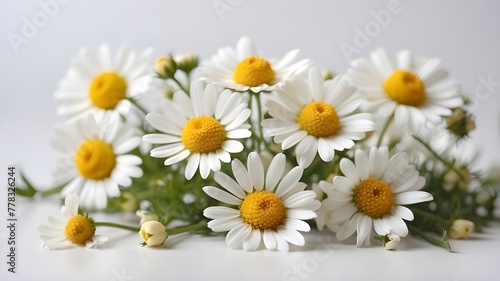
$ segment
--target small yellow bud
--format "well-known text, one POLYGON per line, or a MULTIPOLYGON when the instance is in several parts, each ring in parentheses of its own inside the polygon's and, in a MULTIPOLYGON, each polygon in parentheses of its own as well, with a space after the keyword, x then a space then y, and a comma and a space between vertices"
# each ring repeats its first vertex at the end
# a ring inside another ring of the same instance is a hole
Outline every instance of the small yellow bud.
POLYGON ((177 66, 175 61, 169 56, 162 56, 156 60, 155 66, 154 68, 159 77, 164 78, 164 79, 173 77, 177 69, 177 66))
POLYGON ((162 246, 168 237, 165 226, 159 222, 155 221, 147 221, 141 225, 141 228, 139 234, 143 242, 143 246, 147 246, 151 247, 162 246))
POLYGON ((450 238, 455 239, 466 239, 469 235, 470 233, 474 231, 475 224, 472 221, 463 219, 458 219, 453 222, 453 223, 449 230, 448 234, 450 238))

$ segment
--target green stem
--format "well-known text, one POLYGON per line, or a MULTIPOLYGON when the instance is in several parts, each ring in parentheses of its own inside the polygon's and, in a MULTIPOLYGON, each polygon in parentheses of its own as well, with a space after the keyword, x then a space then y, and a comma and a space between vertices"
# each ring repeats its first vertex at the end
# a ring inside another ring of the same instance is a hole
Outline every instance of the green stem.
POLYGON ((148 113, 148 111, 144 108, 136 101, 132 98, 128 98, 129 101, 138 109, 145 115, 149 114, 148 113))
POLYGON ((381 132, 377 143, 377 147, 380 147, 382 143, 383 139, 384 136, 388 128, 394 117, 394 112, 388 119, 383 128, 381 132))
POLYGON ((445 235, 442 240, 437 239, 424 232, 417 228, 409 224, 408 223, 408 227, 411 232, 421 237, 425 240, 433 245, 447 249, 450 252, 452 252, 451 247, 449 243, 446 239, 445 235))
POLYGON ((182 86, 182 82, 181 84, 180 81, 179 81, 174 77, 170 78, 180 87, 180 89, 190 96, 189 89, 190 88, 185 88, 183 84, 182 86))
POLYGON ((63 184, 50 189, 43 191, 39 191, 37 192, 43 196, 41 197, 46 197, 55 194, 60 193, 61 190, 65 187, 67 183, 65 183, 63 184))
POLYGON ((438 216, 420 209, 415 208, 411 208, 411 211, 415 214, 426 218, 432 220, 439 222, 439 223, 448 224, 448 221, 438 216))
POLYGON ((196 224, 192 225, 185 226, 172 229, 168 230, 167 228, 167 231, 168 235, 174 235, 189 232, 193 232, 207 227, 207 222, 204 220, 196 224))
POLYGON ((139 232, 140 230, 141 229, 136 227, 130 226, 128 226, 114 223, 106 222, 94 222, 94 224, 97 228, 97 226, 102 226, 118 228, 126 230, 134 231, 135 232, 139 232))
POLYGON ((448 162, 440 156, 426 143, 420 138, 414 135, 412 136, 427 149, 434 157, 440 161, 451 170, 455 172, 460 178, 461 180, 465 180, 464 176, 450 163, 448 162))

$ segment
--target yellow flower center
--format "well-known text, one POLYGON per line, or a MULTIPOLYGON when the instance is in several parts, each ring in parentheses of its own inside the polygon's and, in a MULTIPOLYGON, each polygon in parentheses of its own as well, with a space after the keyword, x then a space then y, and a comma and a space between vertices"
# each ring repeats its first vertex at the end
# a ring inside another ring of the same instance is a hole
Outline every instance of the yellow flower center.
POLYGON ((239 62, 234 71, 233 78, 236 83, 241 84, 252 87, 261 85, 262 84, 268 84, 275 78, 275 74, 269 62, 261 57, 251 56, 239 62))
POLYGON ((67 221, 65 228, 65 234, 68 239, 72 242, 78 244, 84 244, 88 241, 91 240, 95 233, 95 226, 92 220, 79 214, 74 216, 67 221))
POLYGON ((423 82, 419 79, 417 75, 411 72, 403 70, 397 70, 392 73, 392 75, 384 81, 383 87, 388 97, 400 104, 412 106, 417 107, 421 105, 425 102, 426 98, 425 87, 423 82))
POLYGON ((90 99, 95 106, 107 110, 114 109, 120 100, 124 99, 127 87, 125 79, 121 76, 115 72, 103 72, 94 78, 91 83, 89 94, 90 99))
POLYGON ((355 188, 354 193, 354 201, 359 210, 363 213, 373 218, 380 218, 391 213, 394 205, 394 201, 393 194, 389 186, 385 182, 378 180, 369 178, 369 179, 364 180, 355 188))
POLYGON ((246 223, 251 225, 253 229, 267 230, 276 230, 278 226, 282 225, 286 217, 286 209, 281 199, 271 192, 267 191, 257 191, 248 195, 243 201, 240 206, 241 215, 246 223))
POLYGON ((92 139, 81 144, 76 153, 75 159, 77 168, 81 175, 87 179, 100 180, 109 177, 115 166, 116 162, 116 157, 111 146, 107 143, 98 139, 92 139))
POLYGON ((221 148, 223 143, 226 139, 226 133, 225 128, 221 125, 219 121, 212 117, 207 116, 192 117, 186 124, 181 133, 181 139, 184 146, 192 152, 197 153, 205 153, 214 152, 221 148))
POLYGON ((298 118, 298 122, 301 128, 302 129, 308 132, 308 134, 317 137, 327 137, 332 135, 336 133, 340 126, 339 122, 339 118, 334 108, 329 104, 322 101, 313 101, 304 107, 299 114, 298 118))

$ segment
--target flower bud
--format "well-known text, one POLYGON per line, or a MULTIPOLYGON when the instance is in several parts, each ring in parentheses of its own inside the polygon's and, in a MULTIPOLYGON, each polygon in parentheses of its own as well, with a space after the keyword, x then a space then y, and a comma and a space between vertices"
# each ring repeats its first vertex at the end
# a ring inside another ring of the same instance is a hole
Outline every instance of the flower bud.
POLYGON ((188 54, 184 54, 178 55, 174 57, 174 61, 176 62, 178 68, 188 74, 195 68, 198 66, 198 58, 195 54, 191 53, 186 53, 188 54))
POLYGON ((135 213, 140 217, 140 225, 148 221, 158 221, 159 216, 157 214, 144 210, 139 210, 135 213))
POLYGON ((466 239, 469 235, 470 233, 474 231, 475 224, 472 221, 463 219, 458 219, 453 222, 453 223, 449 230, 448 234, 450 238, 455 239, 466 239))
POLYGON ((467 137, 468 133, 475 129, 475 123, 470 116, 463 108, 457 108, 453 110, 451 115, 445 118, 446 122, 448 126, 447 129, 457 136, 462 137, 467 137))
POLYGON ((323 79, 326 81, 326 80, 330 80, 334 78, 334 75, 332 71, 328 69, 324 69, 321 71, 323 79))
POLYGON ((384 247, 384 249, 394 251, 392 250, 396 250, 401 239, 400 236, 397 235, 392 233, 388 233, 387 235, 382 238, 382 242, 384 247))
POLYGON ((162 56, 156 60, 155 67, 154 66, 155 71, 158 75, 160 77, 165 79, 173 77, 177 69, 177 66, 175 61, 169 56, 162 56))
POLYGON ((462 190, 466 191, 468 188, 472 180, 472 176, 470 172, 468 170, 466 166, 462 166, 457 168, 457 169, 460 173, 461 177, 454 171, 453 170, 449 170, 444 176, 443 183, 443 188, 448 191, 450 191, 456 186, 457 186, 462 190))
POLYGON ((143 242, 142 245, 145 246, 155 247, 156 246, 162 246, 166 240, 168 236, 164 225, 157 221, 147 221, 141 225, 141 228, 139 234, 143 242))
POLYGON ((139 203, 136 197, 130 192, 122 192, 120 199, 120 209, 125 212, 132 212, 138 209, 139 203))

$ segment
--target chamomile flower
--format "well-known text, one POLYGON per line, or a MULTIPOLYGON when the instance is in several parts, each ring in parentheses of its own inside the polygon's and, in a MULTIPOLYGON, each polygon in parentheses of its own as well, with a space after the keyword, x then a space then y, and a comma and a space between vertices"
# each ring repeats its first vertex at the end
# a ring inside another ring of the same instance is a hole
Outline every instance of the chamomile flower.
POLYGON ((361 108, 387 116, 394 114, 394 120, 398 127, 408 127, 412 132, 416 132, 420 126, 424 126, 427 122, 438 123, 442 120, 442 116, 448 116, 452 114, 452 109, 461 106, 463 102, 458 84, 452 80, 446 79, 448 73, 441 67, 439 59, 435 58, 414 57, 406 50, 401 51, 395 55, 388 54, 384 49, 378 49, 371 54, 370 58, 360 58, 352 61, 348 74, 351 80, 360 90, 365 101, 361 108))
POLYGON ((116 110, 123 114, 127 112, 130 107, 130 102, 126 99, 134 97, 138 94, 142 93, 144 84, 147 77, 149 66, 149 56, 153 50, 148 49, 139 54, 124 46, 119 49, 114 56, 111 53, 109 46, 103 45, 97 50, 82 49, 74 61, 73 65, 68 71, 63 79, 60 83, 59 87, 55 94, 55 99, 62 101, 58 109, 58 113, 64 116, 69 120, 75 120, 79 117, 93 114, 98 121, 106 112, 116 110))
POLYGON ((56 127, 51 143, 60 155, 57 168, 55 174, 59 176, 61 182, 67 182, 61 193, 62 197, 72 192, 80 195, 82 208, 101 210, 107 206, 108 197, 120 197, 120 187, 129 187, 132 183, 131 178, 141 177, 143 172, 139 165, 143 162, 140 157, 128 153, 140 144, 141 139, 136 129, 122 122, 118 113, 114 112, 105 116, 97 123, 93 115, 77 120, 75 124, 66 124, 56 127))
POLYGON ((266 104, 272 117, 263 121, 262 126, 267 129, 266 135, 274 138, 274 142, 281 143, 282 149, 286 150, 297 144, 295 151, 297 156, 298 164, 304 168, 308 168, 317 153, 323 161, 328 162, 332 160, 336 151, 342 151, 354 146, 354 141, 364 139, 365 133, 374 129, 373 115, 369 113, 354 113, 362 101, 354 86, 349 85, 348 81, 339 75, 332 80, 324 81, 319 70, 313 67, 309 71, 308 79, 297 79, 289 83, 282 88, 276 91, 276 98, 271 98, 266 104))
POLYGON ((340 163, 340 169, 345 176, 336 176, 331 183, 322 180, 319 185, 329 197, 323 201, 323 205, 329 212, 327 227, 338 225, 336 232, 337 239, 344 240, 357 231, 357 246, 370 243, 371 232, 373 227, 378 235, 384 236, 391 233, 404 238, 408 233, 408 228, 403 220, 413 220, 414 216, 410 209, 402 205, 412 204, 429 201, 433 199, 432 195, 423 191, 418 191, 425 185, 425 178, 420 176, 414 165, 410 165, 406 153, 397 153, 389 159, 387 147, 375 148, 370 149, 369 156, 362 150, 355 150, 355 163, 345 157, 340 163))
POLYGON ((188 158, 187 164, 185 168, 185 179, 191 179, 199 168, 202 178, 207 178, 211 170, 219 171, 222 162, 229 163, 231 160, 230 153, 237 153, 243 150, 243 144, 237 140, 251 137, 250 125, 246 122, 251 113, 242 95, 226 90, 219 92, 213 85, 205 85, 200 81, 191 83, 190 97, 182 91, 178 91, 173 95, 173 100, 163 99, 160 105, 160 112, 149 113, 146 118, 150 125, 163 133, 148 134, 143 137, 144 141, 153 144, 164 144, 151 150, 150 155, 157 158, 166 158, 164 165, 171 165, 188 158))
POLYGON ((204 81, 239 91, 250 91, 257 93, 264 91, 269 92, 274 90, 291 80, 310 66, 310 61, 306 59, 297 60, 299 50, 293 50, 287 53, 282 59, 278 60, 263 57, 259 54, 251 40, 247 37, 242 37, 237 44, 236 49, 229 47, 222 48, 207 61, 203 61, 200 66, 198 77, 204 81))
POLYGON ((210 196, 226 204, 236 206, 236 208, 224 206, 215 206, 206 208, 204 214, 207 218, 214 219, 208 222, 208 227, 215 232, 223 232, 228 231, 226 238, 227 245, 233 248, 242 248, 246 250, 256 250, 260 245, 262 240, 267 249, 287 251, 289 247, 288 243, 303 246, 305 242, 304 237, 298 231, 310 231, 310 226, 304 221, 316 217, 314 211, 320 207, 320 202, 315 199, 316 195, 315 191, 304 191, 306 184, 299 182, 303 172, 302 168, 298 166, 286 173, 285 168, 286 160, 284 154, 277 154, 270 163, 266 173, 263 163, 256 152, 251 152, 247 160, 247 168, 237 159, 232 160, 232 171, 236 180, 221 172, 215 173, 214 178, 225 190, 212 186, 206 186, 202 189, 210 196))
POLYGON ((65 219, 64 220, 51 216, 47 217, 50 225, 40 225, 36 228, 41 234, 40 236, 43 241, 43 247, 49 249, 62 249, 71 247, 75 245, 84 245, 88 248, 90 248, 107 241, 107 237, 100 235, 95 235, 95 225, 93 220, 87 216, 82 215, 78 213, 79 203, 79 199, 78 195, 73 193, 67 195, 65 199, 65 204, 62 208, 61 212, 65 219))

